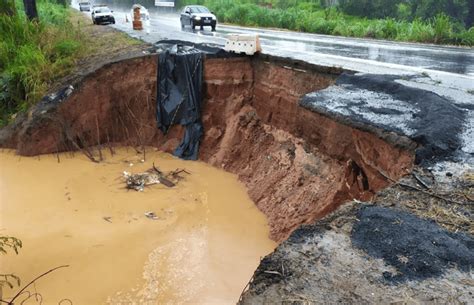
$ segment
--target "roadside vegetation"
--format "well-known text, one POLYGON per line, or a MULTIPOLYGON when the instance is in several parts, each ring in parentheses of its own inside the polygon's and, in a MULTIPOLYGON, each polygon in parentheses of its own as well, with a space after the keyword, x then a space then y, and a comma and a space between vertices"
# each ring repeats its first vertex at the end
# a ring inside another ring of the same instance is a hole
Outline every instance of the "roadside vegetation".
POLYGON ((99 56, 103 56, 105 51, 109 55, 121 48, 125 48, 139 42, 115 31, 107 31, 105 27, 94 26, 91 21, 82 14, 71 9, 66 5, 64 0, 36 0, 38 13, 38 19, 30 21, 26 16, 22 1, 16 0, 7 12, 0 7, 0 127, 10 123, 17 113, 26 111, 41 99, 54 84, 72 72, 84 59, 99 56), (94 33, 98 31, 102 33, 94 33))
POLYGON ((474 46, 473 7, 473 0, 365 0, 310 0, 306 1, 292 0, 285 1, 281 0, 181 0, 179 5, 200 4, 209 7, 218 17, 221 22, 241 25, 288 29, 296 31, 341 36, 386 39, 400 41, 474 46))
POLYGON ((57 4, 54 0, 38 0, 37 3, 39 16, 39 20, 29 21, 26 16, 21 1, 16 1, 16 13, 9 15, 0 13, 0 127, 10 120, 11 115, 19 111, 25 111, 45 94, 49 84, 56 79, 62 77, 73 67, 75 59, 81 52, 81 33, 78 28, 69 22, 69 10, 65 6, 57 4))

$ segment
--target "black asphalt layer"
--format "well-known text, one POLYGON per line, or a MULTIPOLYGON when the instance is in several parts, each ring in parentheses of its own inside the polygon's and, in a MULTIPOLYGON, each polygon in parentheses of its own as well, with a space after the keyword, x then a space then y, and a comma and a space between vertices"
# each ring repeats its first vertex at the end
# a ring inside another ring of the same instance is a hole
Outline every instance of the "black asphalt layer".
POLYGON ((408 280, 419 280, 442 275, 447 268, 458 268, 464 271, 468 271, 474 267, 474 240, 472 236, 462 233, 452 233, 442 228, 433 221, 424 220, 406 212, 375 206, 364 206, 357 213, 358 220, 354 224, 351 237, 354 246, 365 251, 372 257, 381 258, 388 264, 396 268, 398 272, 394 274, 387 272, 383 274, 386 280, 393 283, 408 280))
POLYGON ((416 163, 426 165, 445 160, 453 160, 462 146, 461 135, 463 131, 467 110, 457 106, 451 101, 433 92, 406 86, 396 82, 397 76, 385 75, 358 74, 354 75, 343 74, 337 80, 335 85, 324 90, 304 96, 300 102, 301 106, 324 115, 335 118, 344 123, 362 129, 371 130, 371 126, 381 129, 385 132, 392 132, 409 138, 420 146, 416 151, 416 163), (390 105, 387 96, 395 101, 390 105), (387 116, 381 120, 383 115, 387 116))

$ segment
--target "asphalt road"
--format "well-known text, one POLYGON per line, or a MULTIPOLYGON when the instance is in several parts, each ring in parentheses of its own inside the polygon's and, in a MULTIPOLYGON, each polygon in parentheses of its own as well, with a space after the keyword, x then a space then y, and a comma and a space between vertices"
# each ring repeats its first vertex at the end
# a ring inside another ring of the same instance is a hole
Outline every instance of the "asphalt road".
POLYGON ((344 68, 363 72, 380 73, 385 69, 398 70, 402 73, 410 72, 421 73, 425 70, 445 72, 474 77, 474 48, 438 46, 434 45, 394 42, 378 40, 351 38, 277 30, 232 26, 218 24, 217 31, 213 33, 208 26, 203 30, 193 30, 188 27, 183 31, 180 26, 179 14, 167 14, 151 12, 151 25, 148 31, 134 32, 131 28, 131 23, 125 23, 125 14, 130 15, 130 10, 119 7, 111 1, 107 1, 113 10, 117 21, 115 27, 141 39, 152 43, 164 38, 186 40, 196 42, 213 43, 223 45, 226 34, 235 33, 252 33, 259 34, 264 53, 285 57, 291 57, 318 64, 339 66, 344 68))
MULTIPOLYGON (((448 72, 465 75, 474 76, 474 48, 446 47, 431 45, 395 42, 376 40, 351 38, 266 29, 231 26, 219 24, 216 33, 210 32, 210 27, 206 27, 203 31, 199 30, 194 31, 188 27, 182 32, 179 21, 179 15, 152 14, 150 33, 151 37, 158 35, 170 38, 177 37, 187 40, 223 44, 226 35, 232 33, 252 33, 259 34, 264 52, 282 56, 287 56, 296 53, 302 54, 306 57, 331 56, 342 57, 366 61, 376 62, 448 72)), ((127 27, 131 24, 123 24, 125 12, 116 12, 119 28, 127 27)))
MULTIPOLYGON (((203 31, 186 28, 185 31, 191 34, 212 38, 225 38, 225 35, 233 33, 252 33, 259 34, 264 50, 277 51, 281 54, 288 53, 299 53, 319 55, 330 55, 402 65, 449 72, 474 76, 474 48, 446 47, 364 39, 360 39, 274 30, 258 29, 243 27, 219 25, 215 34, 211 32, 209 27, 203 31)), ((180 32, 179 16, 158 16, 154 15, 151 24, 151 32, 157 32, 163 34, 168 34, 174 32, 180 32)))
POLYGON ((450 87, 455 87, 467 91, 474 90, 474 48, 440 46, 424 44, 407 43, 312 34, 278 30, 242 27, 218 24, 217 31, 213 33, 208 26, 203 30, 193 30, 189 27, 181 29, 178 14, 151 13, 150 27, 143 31, 133 31, 131 22, 126 23, 126 13, 130 22, 130 9, 120 8, 111 1, 107 1, 114 12, 116 23, 114 27, 142 40, 151 43, 164 39, 177 39, 200 43, 209 43, 224 45, 226 35, 232 33, 254 33, 259 34, 264 53, 277 56, 297 59, 319 65, 340 67, 349 70, 367 73, 388 74, 427 74, 435 81, 450 87))
POLYGON ((209 26, 202 30, 193 30, 189 27, 181 29, 178 14, 151 13, 150 27, 143 31, 133 31, 130 22, 126 23, 125 15, 131 12, 109 5, 114 9, 117 22, 115 27, 145 41, 152 43, 162 39, 176 39, 190 41, 198 43, 209 43, 224 45, 226 35, 232 33, 254 33, 259 34, 264 53, 277 56, 293 58, 320 65, 341 67, 345 69, 367 73, 390 74, 429 74, 435 81, 466 90, 474 89, 474 48, 438 46, 434 45, 396 42, 331 36, 267 29, 242 27, 219 24, 216 32, 212 32, 209 26))

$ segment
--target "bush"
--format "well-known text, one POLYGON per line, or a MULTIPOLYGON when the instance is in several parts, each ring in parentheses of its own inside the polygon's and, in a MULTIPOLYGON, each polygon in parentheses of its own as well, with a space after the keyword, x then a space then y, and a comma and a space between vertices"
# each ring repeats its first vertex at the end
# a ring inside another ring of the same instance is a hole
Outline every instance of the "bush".
POLYGON ((444 14, 438 14, 433 20, 432 24, 434 35, 434 42, 437 43, 443 43, 447 42, 452 35, 452 25, 449 17, 444 14))
POLYGON ((57 58, 69 57, 73 56, 80 47, 80 43, 77 41, 69 39, 64 39, 66 40, 58 41, 54 46, 54 52, 56 57, 57 55, 57 58))
POLYGON ((429 23, 425 23, 419 19, 415 19, 409 26, 409 29, 407 35, 407 41, 422 42, 429 43, 434 42, 434 37, 435 35, 432 27, 429 23))
POLYGON ((381 32, 382 30, 382 37, 379 38, 382 38, 395 39, 398 35, 398 22, 393 19, 387 19, 383 21, 381 32))
POLYGON ((470 46, 474 46, 474 27, 472 27, 467 31, 466 31, 459 33, 453 35, 452 39, 452 43, 455 44, 465 45, 470 46))

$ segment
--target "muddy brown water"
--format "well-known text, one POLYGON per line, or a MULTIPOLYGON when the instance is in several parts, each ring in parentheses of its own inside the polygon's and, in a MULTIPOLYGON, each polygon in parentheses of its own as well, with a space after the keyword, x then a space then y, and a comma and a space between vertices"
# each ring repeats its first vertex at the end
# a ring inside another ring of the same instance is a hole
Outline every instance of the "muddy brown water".
MULTIPOLYGON (((244 187, 235 176, 201 162, 186 162, 160 152, 148 150, 145 164, 138 161, 143 157, 131 149, 122 148, 113 156, 107 155, 105 162, 96 165, 81 155, 61 154, 59 164, 56 154, 29 158, 16 156, 12 151, 0 151, 0 235, 14 236, 22 240, 24 245, 19 254, 10 253, 0 257, 0 273, 15 273, 26 283, 36 276, 54 267, 66 264, 71 266, 56 271, 40 279, 30 290, 42 294, 43 304, 56 304, 63 299, 69 299, 75 304, 173 304, 188 303, 211 304, 231 304, 237 301, 242 290, 259 264, 260 258, 272 251, 276 244, 268 238, 269 229, 265 217, 250 200, 244 187), (126 191, 120 178, 123 171, 140 172, 152 167, 152 161, 165 172, 184 167, 192 174, 174 188, 169 188, 159 185, 148 188, 143 192, 126 191), (149 219, 143 214, 153 211, 159 219, 149 219)), ((4 291, 3 299, 9 299, 18 288, 4 291)), ((35 304, 31 299, 27 304, 35 304)))

